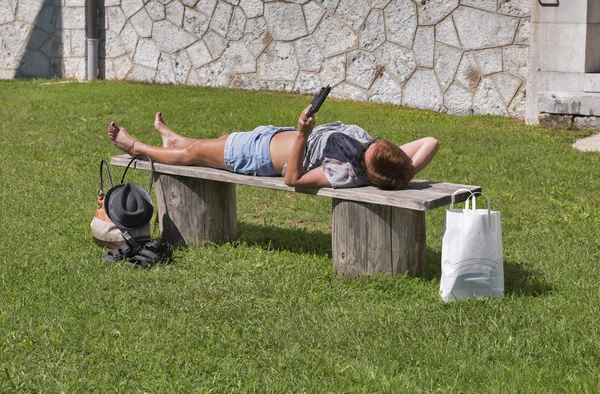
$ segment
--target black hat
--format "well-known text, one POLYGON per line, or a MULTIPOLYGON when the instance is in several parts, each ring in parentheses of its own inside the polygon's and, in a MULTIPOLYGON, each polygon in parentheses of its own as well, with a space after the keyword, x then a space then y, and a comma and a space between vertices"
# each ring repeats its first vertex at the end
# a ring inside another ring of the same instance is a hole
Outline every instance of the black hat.
POLYGON ((140 187, 129 183, 115 186, 108 190, 104 198, 105 210, 108 216, 115 225, 121 229, 130 230, 137 229, 149 223, 153 215, 154 209, 149 193, 140 187))

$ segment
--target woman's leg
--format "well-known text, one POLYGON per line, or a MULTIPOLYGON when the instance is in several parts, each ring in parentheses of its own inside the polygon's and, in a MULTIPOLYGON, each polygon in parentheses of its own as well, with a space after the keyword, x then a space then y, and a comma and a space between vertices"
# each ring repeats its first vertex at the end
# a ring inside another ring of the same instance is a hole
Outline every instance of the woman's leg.
POLYGON ((118 126, 113 121, 108 128, 108 136, 115 146, 132 156, 141 153, 145 153, 154 160, 165 164, 182 165, 203 165, 215 168, 226 169, 224 158, 224 150, 228 134, 215 139, 201 139, 195 140, 185 138, 179 142, 189 140, 187 144, 183 144, 179 147, 156 147, 142 143, 133 138, 125 129, 118 126))

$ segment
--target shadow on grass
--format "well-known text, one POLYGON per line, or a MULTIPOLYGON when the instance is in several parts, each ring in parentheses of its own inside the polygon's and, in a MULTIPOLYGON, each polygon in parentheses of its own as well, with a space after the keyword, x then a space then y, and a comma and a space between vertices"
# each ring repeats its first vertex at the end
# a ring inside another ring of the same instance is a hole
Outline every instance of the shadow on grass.
POLYGON ((331 236, 331 232, 324 232, 317 230, 309 230, 302 228, 293 228, 291 229, 266 225, 258 225, 246 222, 239 222, 238 227, 239 233, 238 240, 253 246, 260 246, 268 249, 285 250, 294 253, 307 253, 319 255, 326 255, 331 258, 332 257, 331 236))
MULTIPOLYGON (((525 264, 517 263, 508 261, 504 261, 504 271, 505 295, 526 296, 535 297, 547 294, 553 289, 545 280, 542 273, 530 270, 525 264)), ((441 278, 441 252, 437 250, 432 250, 427 248, 427 267, 424 279, 429 280, 435 280, 439 281, 441 278)))

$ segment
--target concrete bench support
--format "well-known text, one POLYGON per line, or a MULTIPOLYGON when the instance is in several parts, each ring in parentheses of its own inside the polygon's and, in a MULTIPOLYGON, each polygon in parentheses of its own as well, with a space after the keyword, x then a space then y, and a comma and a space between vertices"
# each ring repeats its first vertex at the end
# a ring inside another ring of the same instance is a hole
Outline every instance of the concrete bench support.
POLYGON ((425 272, 426 264, 426 241, 425 212, 346 200, 332 199, 332 254, 334 270, 339 274, 354 278, 366 273, 376 273, 385 272, 393 275, 400 274, 408 274, 414 276, 420 276, 425 272))
POLYGON ((156 190, 161 237, 168 241, 195 244, 205 241, 223 242, 237 237, 236 184, 165 174, 158 174, 158 179, 156 183, 156 190))

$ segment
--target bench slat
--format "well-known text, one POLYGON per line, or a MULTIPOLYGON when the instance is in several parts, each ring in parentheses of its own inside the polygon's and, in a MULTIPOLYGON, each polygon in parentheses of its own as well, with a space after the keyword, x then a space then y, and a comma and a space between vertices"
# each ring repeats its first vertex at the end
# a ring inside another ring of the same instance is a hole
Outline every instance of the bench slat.
MULTIPOLYGON (((466 189, 475 192, 480 192, 481 188, 477 186, 443 183, 424 180, 414 180, 407 189, 396 191, 387 191, 371 186, 357 188, 341 189, 324 188, 320 189, 297 189, 286 185, 281 177, 258 177, 233 173, 225 170, 196 166, 178 166, 155 163, 155 171, 159 173, 217 181, 251 186, 255 186, 291 192, 296 192, 347 200, 391 206, 408 209, 424 211, 450 204, 450 195, 460 189, 466 189)), ((132 158, 128 155, 112 156, 109 163, 118 166, 126 166, 132 158)), ((149 165, 147 161, 136 160, 130 167, 140 169, 149 170, 149 165)), ((469 192, 462 192, 455 197, 457 202, 464 201, 469 196, 469 192)))

